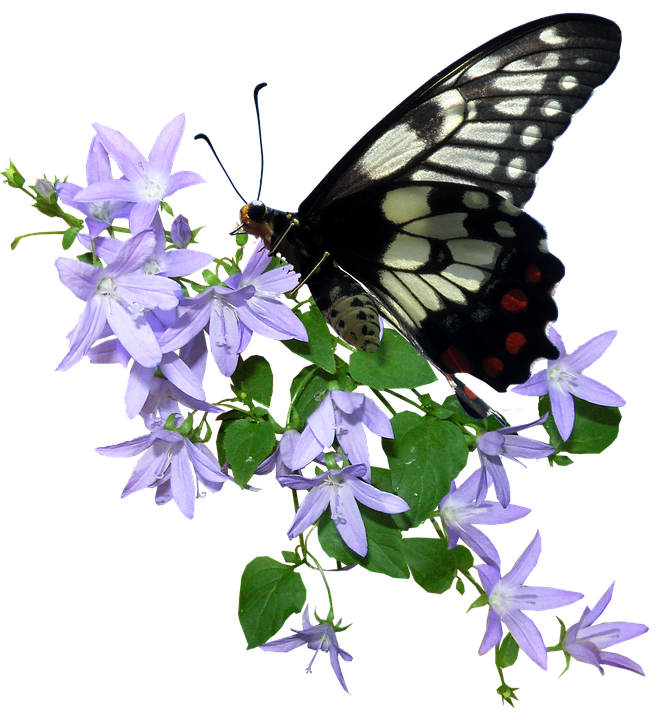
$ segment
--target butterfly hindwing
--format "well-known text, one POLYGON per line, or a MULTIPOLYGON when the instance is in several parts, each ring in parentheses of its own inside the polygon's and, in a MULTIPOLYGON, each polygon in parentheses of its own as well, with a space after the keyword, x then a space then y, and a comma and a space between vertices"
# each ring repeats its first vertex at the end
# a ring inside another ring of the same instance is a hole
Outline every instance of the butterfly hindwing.
POLYGON ((335 200, 360 191, 377 183, 396 180, 440 181, 475 185, 498 193, 521 208, 533 194, 537 171, 549 160, 555 139, 565 131, 573 116, 588 100, 594 89, 608 78, 618 62, 621 37, 620 29, 610 20, 590 15, 557 15, 532 22, 508 32, 478 48, 431 79, 397 107, 352 148, 302 204, 300 214, 310 217, 335 200))
POLYGON ((557 352, 545 336, 545 326, 558 315, 551 291, 564 274, 562 263, 547 251, 544 228, 527 214, 491 191, 448 183, 397 183, 384 190, 366 191, 335 202, 316 224, 315 232, 336 263, 349 275, 356 278, 373 295, 383 315, 434 363, 448 373, 468 372, 500 390, 528 378, 530 365, 538 357, 557 357, 557 352))

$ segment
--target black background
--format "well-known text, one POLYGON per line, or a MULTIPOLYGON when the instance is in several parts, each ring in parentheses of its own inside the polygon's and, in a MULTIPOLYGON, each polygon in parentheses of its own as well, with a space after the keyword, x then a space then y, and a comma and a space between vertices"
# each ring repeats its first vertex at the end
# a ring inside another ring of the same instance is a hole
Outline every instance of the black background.
MULTIPOLYGON (((12 285, 6 296, 8 340, 11 440, 23 462, 7 476, 12 519, 16 517, 9 568, 15 611, 25 635, 17 650, 28 663, 40 660, 38 677, 56 703, 76 703, 80 688, 119 704, 126 687, 147 707, 171 698, 187 707, 244 697, 248 703, 280 705, 293 696, 303 701, 321 696, 338 703, 343 698, 320 657, 313 679, 303 676, 306 650, 284 658, 245 652, 235 620, 237 577, 244 563, 257 553, 278 554, 289 518, 288 499, 268 478, 262 495, 240 494, 234 486, 200 503, 194 523, 187 523, 172 506, 156 509, 148 492, 119 503, 117 497, 131 464, 98 459, 89 448, 139 434, 141 425, 124 420, 121 402, 124 376, 120 368, 92 368, 85 363, 63 376, 50 371, 66 350, 63 338, 79 311, 79 302, 58 284, 50 262, 59 251, 56 240, 29 241, 3 262, 12 285), (63 652, 74 661, 58 662, 63 652)), ((202 234, 203 246, 219 254, 229 247, 226 235, 239 204, 203 146, 190 140, 197 129, 210 133, 237 183, 248 198, 254 194, 259 159, 249 92, 259 79, 272 84, 261 96, 267 157, 266 202, 291 210, 366 129, 445 64, 491 35, 530 18, 528 13, 488 11, 448 17, 406 9, 383 16, 343 16, 310 22, 293 17, 218 14, 188 18, 174 36, 170 25, 129 29, 108 18, 103 32, 73 49, 63 43, 29 46, 9 71, 3 149, 31 180, 41 172, 69 174, 79 183, 93 119, 115 125, 146 151, 161 125, 182 109, 189 115, 189 130, 175 167, 200 170, 211 182, 172 198, 175 209, 210 227, 202 234)), ((528 209, 549 227, 551 247, 569 265, 558 298, 564 316, 559 325, 570 348, 607 327, 622 331, 613 351, 590 371, 633 401, 637 351, 631 294, 642 262, 635 229, 628 225, 632 181, 628 180, 630 76, 623 64, 562 140, 528 209)), ((633 417, 628 408, 619 443, 602 458, 582 458, 567 471, 510 468, 516 500, 536 509, 521 525, 491 531, 508 566, 539 526, 545 536, 545 555, 531 581, 581 589, 592 603, 615 576, 620 584, 608 617, 650 620, 639 580, 645 565, 641 529, 646 467, 630 455, 633 417)), ((470 598, 424 596, 416 586, 368 576, 358 570, 335 581, 339 612, 355 624, 342 643, 357 659, 345 672, 355 698, 375 704, 381 696, 454 708, 495 708, 493 663, 475 657, 485 613, 460 614, 470 598)), ((507 679, 524 687, 522 708, 543 708, 546 700, 585 709, 593 698, 611 708, 624 696, 648 693, 643 681, 611 670, 603 682, 591 668, 579 667, 557 684, 523 659, 507 679)), ((4 243, 17 232, 47 226, 20 195, 3 189, 4 243)), ((269 342, 253 344, 275 362, 282 396, 290 361, 269 342)), ((554 641, 554 622, 549 615, 536 617, 550 643, 554 641)), ((647 662, 646 640, 627 646, 628 654, 647 662)), ((216 398, 226 389, 211 366, 210 396, 216 398)), ((318 582, 311 580, 312 600, 325 610, 318 582)), ((577 618, 580 606, 562 611, 569 623, 577 618)))

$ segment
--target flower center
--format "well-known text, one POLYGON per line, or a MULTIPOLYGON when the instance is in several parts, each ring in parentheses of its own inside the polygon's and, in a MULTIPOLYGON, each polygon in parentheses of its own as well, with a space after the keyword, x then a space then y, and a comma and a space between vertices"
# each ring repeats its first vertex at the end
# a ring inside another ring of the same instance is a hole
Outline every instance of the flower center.
POLYGON ((574 374, 558 366, 554 366, 548 370, 548 374, 549 380, 557 386, 563 394, 568 390, 572 390, 577 384, 577 376, 574 374))
POLYGON ((157 182, 150 178, 145 178, 144 186, 143 187, 143 191, 147 199, 151 200, 156 199, 161 199, 164 195, 165 188, 162 184, 157 182))
POLYGON ((97 287, 98 292, 102 295, 113 295, 116 288, 116 285, 111 277, 107 277, 102 278, 97 287))

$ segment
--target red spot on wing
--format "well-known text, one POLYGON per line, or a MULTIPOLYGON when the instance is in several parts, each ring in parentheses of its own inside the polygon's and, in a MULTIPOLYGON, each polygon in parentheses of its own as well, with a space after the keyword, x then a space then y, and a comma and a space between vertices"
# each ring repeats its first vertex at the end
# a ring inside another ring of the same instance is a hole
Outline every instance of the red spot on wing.
POLYGON ((525 270, 525 280, 530 283, 535 284, 539 283, 542 278, 542 274, 539 268, 534 264, 529 264, 525 270))
POLYGON ((513 332, 506 336, 505 341, 505 345, 506 349, 510 354, 515 355, 526 345, 527 341, 526 337, 522 333, 518 332, 513 332))
POLYGON ((453 345, 442 353, 442 360, 450 371, 455 372, 462 372, 471 373, 471 366, 463 352, 453 345))
POLYGON ((528 299, 525 293, 520 288, 514 288, 510 290, 501 298, 500 303, 503 309, 513 313, 523 312, 528 307, 528 299))
POLYGON ((494 378, 500 375, 504 369, 504 363, 497 357, 490 356, 485 358, 482 363, 485 373, 489 376, 494 378))

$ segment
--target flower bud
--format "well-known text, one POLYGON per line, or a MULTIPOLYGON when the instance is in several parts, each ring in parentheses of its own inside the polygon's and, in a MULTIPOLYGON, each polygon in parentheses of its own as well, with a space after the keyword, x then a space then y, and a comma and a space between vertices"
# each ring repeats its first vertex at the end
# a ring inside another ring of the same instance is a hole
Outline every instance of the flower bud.
POLYGON ((178 215, 174 220, 171 227, 171 240, 178 248, 185 248, 189 243, 192 237, 192 232, 188 220, 183 215, 178 215))
POLYGON ((37 179, 34 189, 38 196, 39 196, 45 200, 50 204, 56 204, 58 199, 57 193, 52 183, 45 178, 37 179))

